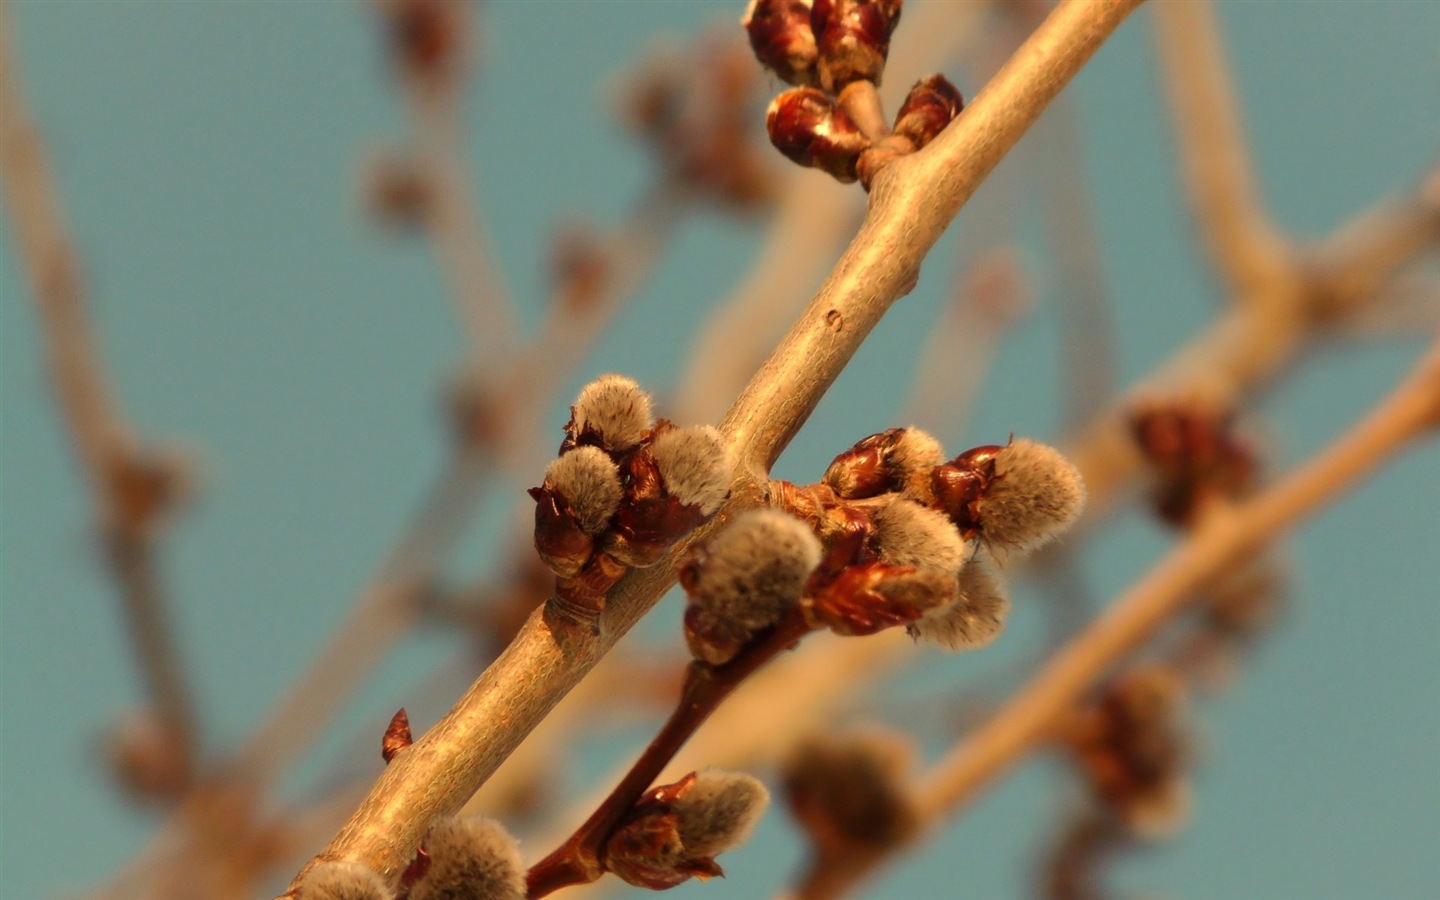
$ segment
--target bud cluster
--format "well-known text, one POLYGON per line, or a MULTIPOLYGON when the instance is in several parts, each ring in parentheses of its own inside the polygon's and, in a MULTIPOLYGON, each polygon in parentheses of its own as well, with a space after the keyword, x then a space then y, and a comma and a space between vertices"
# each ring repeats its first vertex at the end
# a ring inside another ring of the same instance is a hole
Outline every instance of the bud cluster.
POLYGON ((715 666, 725 664, 796 610, 809 628, 826 628, 840 635, 863 635, 902 625, 913 635, 955 650, 984 646, 1000 634, 1009 610, 1009 597, 990 563, 978 554, 982 546, 994 553, 1031 550, 1070 524, 1083 507, 1084 491, 1077 472, 1056 450, 1028 440, 975 448, 949 461, 934 438, 918 430, 895 428, 866 438, 835 458, 818 484, 803 487, 775 482, 775 502, 788 511, 766 510, 740 515, 704 547, 696 547, 681 568, 680 581, 690 598, 685 620, 687 641, 696 659, 715 666))
POLYGON ((1235 427, 1233 411, 1216 407, 1199 400, 1156 402, 1138 403, 1129 416, 1132 436, 1155 476, 1152 499, 1158 517, 1179 528, 1190 524, 1205 503, 1216 499, 1233 500, 1241 498, 1255 488, 1257 463, 1251 444, 1235 427))
POLYGON ((742 21, 757 59, 794 87, 775 98, 767 113, 767 130, 774 146, 798 165, 822 169, 844 184, 859 179, 867 189, 879 168, 893 158, 915 152, 929 143, 964 108, 961 94, 940 74, 920 80, 909 92, 891 130, 887 130, 874 89, 881 80, 893 31, 900 19, 902 0, 753 0, 742 21))
POLYGON ((1137 837, 1160 837, 1174 832, 1183 822, 1189 810, 1190 794, 1188 778, 1191 739, 1185 726, 1185 690, 1179 672, 1162 664, 1134 668, 1117 677, 1079 711, 1066 737, 1076 763, 1097 802, 1137 837))
POLYGON ((673 784, 657 786, 646 792, 607 839, 602 854, 604 867, 631 885, 662 891, 695 877, 703 879, 724 875, 714 857, 745 842, 769 803, 769 793, 757 779, 747 774, 716 770, 691 773, 673 784))
POLYGON ((664 420, 652 421, 650 397, 631 379, 609 374, 586 386, 572 407, 559 457, 548 466, 542 485, 528 491, 536 503, 534 544, 541 559, 557 577, 555 599, 563 609, 592 621, 604 605, 605 592, 630 568, 653 566, 673 543, 714 514, 727 496, 733 464, 721 435, 711 427, 680 428, 664 420))

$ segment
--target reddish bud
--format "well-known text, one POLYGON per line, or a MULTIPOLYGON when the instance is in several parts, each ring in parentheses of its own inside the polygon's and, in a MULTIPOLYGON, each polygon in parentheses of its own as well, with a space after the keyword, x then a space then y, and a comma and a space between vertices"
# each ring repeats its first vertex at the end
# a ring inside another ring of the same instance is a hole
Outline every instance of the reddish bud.
POLYGON ((960 93, 943 75, 935 74, 918 82, 910 91, 897 114, 894 132, 909 139, 917 150, 924 147, 940 133, 963 110, 963 99, 960 93))
POLYGON ((1190 400, 1186 402, 1143 404, 1131 413, 1131 430, 1138 447, 1157 475, 1153 500, 1157 514, 1171 525, 1182 526, 1191 521, 1206 500, 1217 497, 1235 499, 1252 490, 1255 481, 1256 463, 1252 450, 1236 432, 1233 412, 1190 400))
POLYGON ((384 15, 391 55, 398 67, 409 76, 441 83, 454 74, 460 63, 464 50, 468 12, 467 4, 450 0, 381 0, 379 5, 384 15))
POLYGON ((848 565, 836 574, 817 577, 806 597, 806 619, 818 627, 823 626, 840 635, 851 636, 869 635, 891 627, 908 625, 918 620, 928 612, 950 601, 956 590, 955 573, 937 569, 918 569, 908 566, 894 566, 877 560, 848 565))
POLYGON ((822 88, 836 93, 852 81, 863 80, 879 83, 884 69, 892 33, 900 18, 903 0, 814 0, 811 20, 819 55, 817 65, 822 88))
POLYGON ((914 747, 901 736, 888 732, 870 731, 834 737, 817 735, 800 743, 784 763, 782 775, 786 796, 794 817, 808 833, 822 858, 839 859, 852 854, 881 851, 900 845, 915 833, 920 821, 913 794, 907 788, 906 777, 914 762, 914 747))
POLYGON ((399 751, 409 747, 413 742, 411 729, 406 710, 402 707, 393 716, 382 738, 382 756, 385 762, 389 763, 399 751))
POLYGON ((812 13, 810 0, 753 0, 741 21, 756 57, 763 65, 772 70, 783 80, 793 85, 806 86, 814 83, 817 48, 811 24, 812 13))
POLYGON ((767 130, 773 145, 791 160, 803 166, 822 169, 843 183, 856 181, 858 159, 871 143, 850 117, 828 96, 815 88, 801 87, 784 92, 773 100, 767 113, 767 130))
POLYGON ((935 439, 919 429, 895 428, 864 438, 834 459, 822 477, 822 482, 833 489, 837 496, 848 499, 862 499, 893 491, 902 491, 912 479, 921 476, 943 461, 943 452, 935 439))

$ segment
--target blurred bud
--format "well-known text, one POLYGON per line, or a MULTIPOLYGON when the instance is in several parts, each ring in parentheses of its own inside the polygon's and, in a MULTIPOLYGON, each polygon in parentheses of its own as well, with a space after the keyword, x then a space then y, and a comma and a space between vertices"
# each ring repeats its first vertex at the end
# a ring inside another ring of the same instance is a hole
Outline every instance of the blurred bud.
POLYGON ((895 497, 873 512, 871 517, 874 528, 874 545, 883 560, 892 564, 920 568, 933 568, 958 574, 974 547, 962 539, 957 528, 944 514, 906 498, 895 497))
POLYGON ((459 898, 483 898, 487 900, 522 900, 526 895, 525 869, 517 844, 499 822, 484 817, 457 816, 438 819, 426 834, 424 845, 429 861, 424 873, 409 889, 408 900, 455 900, 459 898))
POLYGON ((411 155, 395 151, 385 151, 366 161, 361 171, 360 194, 366 210, 379 221, 399 229, 418 229, 424 226, 429 216, 434 200, 434 187, 430 171, 411 155))
POLYGON ((136 800, 147 802, 172 800, 180 796, 189 785, 192 773, 185 740, 152 710, 146 709, 126 714, 111 728, 105 738, 104 748, 111 772, 119 785, 136 800))
POLYGON ((296 894, 296 900, 392 900, 394 894, 379 875, 371 869, 356 862, 340 861, 322 863, 313 868, 301 883, 296 894))
POLYGON ((943 75, 935 74, 919 81, 910 91, 897 114, 894 132, 907 138, 914 144, 916 150, 923 148, 941 132, 963 110, 963 99, 960 93, 943 75))
POLYGON ((1204 502, 1211 499, 1239 499, 1254 488, 1256 469, 1255 455, 1247 442, 1236 433, 1233 411, 1217 407, 1197 398, 1184 401, 1158 401, 1137 403, 1130 416, 1131 431, 1138 447, 1155 473, 1154 502, 1157 514, 1171 525, 1183 526, 1192 521, 1204 502))
POLYGON ((650 396, 632 379, 621 375, 612 374, 602 376, 586 385, 571 408, 571 419, 566 428, 568 445, 594 445, 615 453, 626 451, 638 446, 653 423, 650 396))
POLYGON ((822 550, 819 540, 805 523, 782 511, 765 509, 744 512, 702 548, 696 548, 681 568, 678 577, 690 600, 685 619, 687 642, 695 658, 716 665, 726 662, 757 633, 772 626, 800 599, 808 577, 820 562, 822 550))
POLYGON ((871 730, 837 736, 817 735, 800 742, 782 765, 782 780, 786 798, 796 820, 810 836, 820 860, 842 858, 854 854, 882 852, 905 843, 916 831, 920 821, 913 796, 906 786, 906 777, 916 758, 912 743, 894 732, 871 730))
POLYGON ((622 490, 617 467, 605 452, 593 446, 582 446, 562 455, 549 465, 542 486, 530 489, 529 494, 536 502, 534 541, 537 552, 551 570, 562 576, 574 575, 593 554, 596 536, 602 533, 620 505, 622 490))
POLYGON ((384 18, 391 57, 397 67, 408 77, 419 79, 431 87, 447 87, 461 71, 466 50, 469 10, 469 4, 458 0, 378 0, 377 7, 384 18))
POLYGON ((645 794, 610 837, 603 850, 603 865, 629 884, 656 890, 669 889, 693 877, 707 878, 724 874, 713 857, 746 841, 769 802, 769 793, 758 780, 746 774, 713 770, 690 774, 674 784, 654 788, 645 794))
POLYGON ((938 504, 967 536, 979 533, 990 547, 1024 553, 1039 547, 1073 523, 1084 507, 1085 491, 1078 471, 1055 448, 1022 438, 1002 447, 994 445, 974 448, 932 472, 932 488, 938 504))
POLYGON ((973 559, 961 570, 954 603, 937 610, 909 626, 909 633, 913 636, 955 651, 981 648, 991 643, 1003 632, 1010 608, 1010 601, 1004 585, 991 568, 977 559, 973 559))
POLYGON ((819 89, 801 87, 787 91, 774 98, 767 112, 767 130, 773 145, 788 158, 803 166, 822 169, 844 184, 857 180, 857 164, 860 156, 871 143, 845 111, 819 89))
POLYGON ((903 0, 814 0, 812 11, 812 28, 818 51, 818 69, 821 85, 826 90, 836 94, 851 81, 866 80, 879 84, 887 58, 891 35, 900 18, 903 0))
MULTIPOLYGON (((557 232, 550 249, 550 268, 554 278, 558 305, 567 312, 578 313, 593 309, 610 279, 610 264, 600 240, 592 228, 577 222, 563 227, 557 232)), ((622 376, 601 376, 618 378, 622 376)))
POLYGON ((816 76, 814 69, 817 58, 817 47, 811 24, 811 0, 752 0, 741 21, 757 60, 787 83, 798 86, 813 85, 816 76))
POLYGON ((152 531, 187 502, 194 492, 198 479, 195 455, 179 446, 169 444, 131 449, 112 454, 105 463, 113 521, 125 534, 138 535, 152 531))
POLYGON ((865 438, 835 458, 822 477, 822 482, 833 489, 837 496, 848 499, 862 499, 893 491, 902 491, 917 478, 928 478, 929 471, 944 461, 943 451, 937 441, 927 433, 915 428, 894 428, 865 438))

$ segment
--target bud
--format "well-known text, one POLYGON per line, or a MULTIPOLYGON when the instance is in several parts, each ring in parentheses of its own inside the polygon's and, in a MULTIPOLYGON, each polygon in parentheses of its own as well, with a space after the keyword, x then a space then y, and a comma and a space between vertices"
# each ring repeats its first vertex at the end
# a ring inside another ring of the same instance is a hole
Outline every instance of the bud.
POLYGON ((1133 437, 1155 473, 1154 504, 1161 519, 1175 526, 1183 526, 1192 521, 1204 502, 1214 498, 1238 499, 1253 489, 1257 466, 1252 448, 1236 431, 1233 412, 1196 398, 1186 401, 1140 403, 1131 413, 1130 422, 1133 437))
POLYGON ((142 801, 172 801, 181 795, 190 784, 193 775, 185 738, 151 708, 127 714, 111 727, 105 739, 105 752, 112 774, 120 786, 135 799, 142 801))
POLYGON ((646 567, 658 561, 668 547, 714 513, 726 497, 734 463, 718 431, 709 427, 680 429, 663 422, 655 429, 651 442, 624 460, 625 495, 605 546, 606 551, 628 566, 646 567))
POLYGON ((945 460, 939 443, 927 433, 915 428, 894 428, 863 439, 834 459, 822 477, 822 482, 833 489, 837 496, 847 499, 862 499, 893 491, 902 491, 917 478, 928 478, 929 471, 945 460))
POLYGON ((944 514, 906 498, 896 497, 875 511, 871 517, 875 529, 874 544, 882 559, 895 565, 937 569, 955 573, 959 571, 973 551, 973 544, 962 539, 956 526, 944 514))
POLYGON ((382 757, 387 764, 392 761, 395 755, 413 743, 413 737, 406 710, 402 707, 393 716, 382 738, 382 757))
POLYGON ((724 874, 713 857, 746 841, 768 804, 770 795, 758 780, 746 774, 714 770, 691 774, 673 784, 654 788, 645 794, 607 841, 602 855, 605 867, 630 884, 659 891, 673 887, 693 877, 707 878, 724 874))
POLYGON ((850 117, 829 97, 817 89, 802 87, 783 92, 773 100, 767 112, 767 130, 772 144, 791 160, 803 166, 822 169, 844 184, 857 180, 857 165, 860 155, 870 146, 870 142, 850 117))
POLYGON ((902 6, 901 0, 814 0, 811 22, 818 50, 818 69, 821 87, 835 94, 852 81, 867 80, 879 84, 887 58, 891 35, 899 20, 902 6))
POLYGON ((905 782, 915 758, 913 745, 902 736, 886 731, 872 730, 835 737, 817 735, 802 741, 784 763, 782 777, 787 800, 795 819, 808 832, 822 859, 886 850, 904 844, 916 831, 920 821, 915 801, 905 782))
POLYGON ((433 207, 435 186, 432 182, 431 173, 419 160, 404 152, 388 151, 376 155, 363 165, 360 182, 360 193, 367 210, 381 222, 399 229, 418 229, 423 227, 433 207))
POLYGON ((409 900, 452 900, 456 898, 483 898, 487 900, 523 900, 526 895, 525 868, 516 842, 497 821, 481 817, 457 817, 438 819, 427 833, 423 843, 429 859, 425 874, 409 888, 409 900))
POLYGON ((392 59, 407 76, 426 80, 434 87, 445 86, 460 73, 466 50, 466 32, 468 25, 468 5, 447 0, 381 0, 377 5, 385 18, 392 59))
POLYGON ((912 637, 925 640, 953 651, 981 648, 993 642, 1003 630, 1010 608, 1010 600, 1003 584, 989 566, 976 559, 966 564, 960 573, 954 603, 910 625, 908 630, 912 637))
POLYGON ((938 506, 948 514, 966 537, 979 534, 990 547, 1026 553, 1040 546, 1073 523, 1084 507, 1085 491, 1078 471, 1055 448, 1022 438, 1002 447, 995 445, 974 448, 933 471, 931 485, 938 506))
POLYGON ((741 21, 757 60, 790 85, 805 86, 814 84, 817 47, 811 24, 811 0, 752 0, 741 21))
POLYGON ((923 148, 941 132, 963 110, 963 99, 960 93, 943 75, 935 74, 919 81, 910 91, 897 114, 894 132, 909 139, 917 150, 923 148))
POLYGON ((301 883, 296 894, 296 900, 392 900, 394 894, 376 872, 356 862, 340 861, 322 863, 313 868, 301 883))
POLYGON ((584 387, 571 410, 571 421, 566 425, 568 445, 595 445, 614 453, 627 451, 639 445, 652 424, 650 396, 633 380, 624 376, 612 374, 602 376, 584 387))
POLYGON ((536 502, 534 541, 538 553, 550 569, 563 576, 575 575, 594 552, 595 536, 604 531, 620 505, 622 491, 617 466, 604 451, 592 446, 581 446, 561 456, 549 465, 542 487, 530 489, 529 494, 536 502))
POLYGON ((805 523, 782 511, 765 509, 742 513, 703 548, 696 548, 679 572, 680 583, 691 599, 686 614, 686 638, 694 657, 714 665, 726 662, 757 633, 775 624, 801 597, 808 577, 820 562, 822 550, 819 540, 805 523))
POLYGON ((806 617, 816 627, 826 627, 837 634, 848 636, 869 635, 890 627, 911 624, 929 612, 950 602, 956 591, 956 578, 953 572, 940 569, 896 566, 880 561, 869 561, 846 566, 835 574, 813 579, 806 598, 806 617))

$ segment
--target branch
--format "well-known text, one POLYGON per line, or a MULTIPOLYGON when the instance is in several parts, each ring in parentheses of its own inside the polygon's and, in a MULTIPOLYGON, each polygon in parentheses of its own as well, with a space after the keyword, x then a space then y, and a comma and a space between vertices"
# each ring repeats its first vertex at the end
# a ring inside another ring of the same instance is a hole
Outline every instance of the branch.
MULTIPOLYGON (((961 116, 923 152, 893 161, 876 179, 862 229, 819 292, 720 424, 739 464, 731 503, 716 519, 722 522, 739 509, 762 504, 765 473, 890 305, 914 286, 922 259, 979 184, 1140 0, 1067 0, 1037 31, 961 116)), ((352 860, 368 866, 394 882, 432 820, 458 808, 491 774, 548 711, 659 598, 674 579, 674 553, 660 564, 627 577, 612 590, 598 636, 552 630, 541 610, 533 615, 511 645, 434 728, 390 764, 359 809, 317 860, 352 860)))

